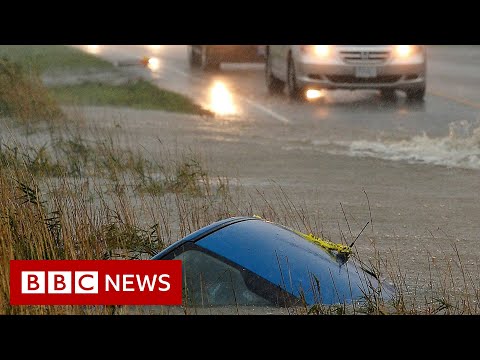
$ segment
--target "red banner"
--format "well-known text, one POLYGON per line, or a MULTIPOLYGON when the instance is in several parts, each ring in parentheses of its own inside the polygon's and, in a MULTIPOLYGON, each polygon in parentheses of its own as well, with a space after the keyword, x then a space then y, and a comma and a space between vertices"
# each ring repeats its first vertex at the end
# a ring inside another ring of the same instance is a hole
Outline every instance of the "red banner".
POLYGON ((182 305, 182 269, 180 260, 89 260, 85 261, 77 260, 10 260, 10 305, 182 305))

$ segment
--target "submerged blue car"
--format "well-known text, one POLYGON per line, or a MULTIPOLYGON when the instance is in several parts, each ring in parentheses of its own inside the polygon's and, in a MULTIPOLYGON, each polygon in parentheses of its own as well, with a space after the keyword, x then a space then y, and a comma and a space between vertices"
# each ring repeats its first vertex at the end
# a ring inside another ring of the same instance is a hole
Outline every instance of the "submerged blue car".
POLYGON ((374 273, 368 270, 351 256, 351 249, 347 246, 337 244, 278 225, 256 217, 235 217, 216 222, 197 231, 171 245, 151 259, 156 260, 182 260, 183 278, 184 278, 183 291, 185 302, 191 306, 223 306, 232 305, 288 307, 292 306, 322 304, 328 305, 341 304, 350 304, 354 301, 362 301, 368 296, 377 296, 387 300, 393 296, 393 289, 390 285, 379 280, 374 273))

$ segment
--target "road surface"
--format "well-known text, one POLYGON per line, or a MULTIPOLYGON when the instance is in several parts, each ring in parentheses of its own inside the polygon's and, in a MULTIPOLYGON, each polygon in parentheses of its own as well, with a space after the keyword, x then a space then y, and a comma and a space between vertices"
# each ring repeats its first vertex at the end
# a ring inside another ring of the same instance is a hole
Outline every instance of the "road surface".
MULTIPOLYGON (((126 46, 80 46, 84 51, 89 51, 118 65, 133 74, 151 79, 160 87, 176 91, 189 96, 202 105, 217 113, 215 119, 192 118, 161 129, 162 139, 202 149, 211 158, 211 164, 219 174, 238 178, 242 184, 260 189, 267 189, 272 180, 283 187, 294 201, 302 203, 320 219, 327 235, 339 242, 339 227, 347 234, 341 203, 356 234, 370 218, 364 190, 368 194, 375 228, 372 235, 381 251, 395 250, 404 270, 414 279, 418 275, 426 281, 428 265, 443 258, 458 265, 451 244, 457 245, 465 267, 475 275, 479 273, 480 251, 480 46, 428 46, 427 96, 423 104, 408 103, 401 92, 394 101, 384 101, 376 91, 326 91, 322 98, 312 103, 300 103, 289 100, 286 95, 270 96, 265 87, 262 64, 223 64, 220 71, 207 73, 189 68, 186 46, 160 45, 126 46), (144 57, 155 57, 150 68, 126 65, 139 62, 144 57)), ((130 119, 133 130, 141 133, 141 118, 130 119)), ((151 124, 144 127, 145 134, 155 131, 151 124)), ((361 245, 371 250, 372 244, 365 240, 361 245)))

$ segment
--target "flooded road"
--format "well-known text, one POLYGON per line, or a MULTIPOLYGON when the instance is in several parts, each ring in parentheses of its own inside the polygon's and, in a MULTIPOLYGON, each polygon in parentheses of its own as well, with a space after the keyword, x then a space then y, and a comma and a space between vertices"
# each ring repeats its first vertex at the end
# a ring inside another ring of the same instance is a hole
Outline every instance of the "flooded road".
MULTIPOLYGON (((443 259, 455 265, 452 243, 456 245, 468 271, 478 275, 480 259, 480 46, 428 46, 427 96, 424 103, 409 103, 401 92, 394 101, 385 101, 376 91, 327 91, 315 95, 317 100, 306 103, 299 103, 289 100, 286 95, 270 96, 265 86, 263 64, 223 64, 219 72, 205 72, 189 68, 186 45, 79 46, 112 62, 134 75, 151 79, 157 86, 185 94, 217 114, 216 118, 178 117, 131 110, 118 121, 132 136, 146 144, 149 137, 161 137, 164 142, 198 149, 208 157, 210 166, 219 174, 238 179, 240 183, 268 194, 274 183, 283 187, 293 200, 302 204, 319 219, 325 235, 338 242, 340 236, 339 231, 348 232, 341 204, 352 228, 356 234, 370 218, 370 204, 374 224, 368 236, 375 239, 377 248, 386 252, 394 249, 402 266, 411 278, 426 282, 427 272, 432 259, 443 259), (141 62, 145 58, 149 59, 147 66, 128 66, 141 62)), ((371 242, 362 239, 357 246, 367 252, 374 250, 371 242)), ((114 109, 101 111, 100 122, 110 113, 115 118, 114 109)), ((95 108, 90 115, 95 119, 95 108)))
POLYGON ((152 78, 159 86, 188 95, 205 107, 230 120, 247 119, 260 129, 267 128, 269 136, 281 136, 285 150, 302 149, 306 147, 320 151, 353 156, 367 156, 390 160, 403 160, 413 163, 427 163, 480 170, 480 59, 480 48, 464 46, 429 46, 428 51, 428 64, 427 95, 425 103, 409 103, 402 93, 397 93, 397 98, 392 101, 386 101, 375 91, 326 91, 316 95, 317 99, 309 103, 297 103, 288 99, 286 95, 272 96, 268 94, 264 81, 264 64, 222 64, 221 71, 205 73, 189 67, 186 46, 177 45, 115 46, 88 45, 81 48, 121 65, 135 63, 148 56, 150 60, 146 69, 132 68, 131 70, 152 78), (282 136, 287 131, 290 136, 282 136))

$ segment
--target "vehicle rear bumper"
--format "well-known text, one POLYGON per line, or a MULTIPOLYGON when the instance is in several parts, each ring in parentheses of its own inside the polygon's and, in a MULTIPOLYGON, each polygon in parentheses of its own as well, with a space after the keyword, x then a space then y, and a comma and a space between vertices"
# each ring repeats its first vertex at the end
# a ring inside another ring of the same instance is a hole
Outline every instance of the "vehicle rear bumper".
POLYGON ((425 84, 426 70, 425 64, 402 64, 375 66, 377 77, 367 78, 360 78, 355 75, 357 65, 321 65, 315 64, 299 63, 297 66, 297 81, 299 86, 312 88, 323 89, 379 89, 383 88, 406 89, 418 87, 425 84))
POLYGON ((263 62, 265 59, 264 53, 260 45, 209 45, 209 54, 220 62, 263 62))

